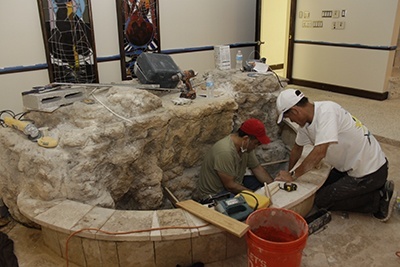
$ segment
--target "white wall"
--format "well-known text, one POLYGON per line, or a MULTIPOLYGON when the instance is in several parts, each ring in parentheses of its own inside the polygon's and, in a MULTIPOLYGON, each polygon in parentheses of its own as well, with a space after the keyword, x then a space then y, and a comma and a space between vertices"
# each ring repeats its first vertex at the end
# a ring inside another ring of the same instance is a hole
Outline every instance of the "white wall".
MULTIPOLYGON (((0 34, 3 38, 0 38, 0 67, 5 67, 40 64, 46 62, 38 12, 36 1, 25 1, 23 4, 16 1, 2 1, 0 11, 0 34)), ((17 113, 22 111, 21 102, 21 92, 29 89, 33 86, 48 83, 47 71, 37 71, 20 74, 16 74, 0 75, 0 91, 1 95, 0 102, 0 110, 10 109, 17 113)))
MULTIPOLYGON (((92 0, 92 13, 94 33, 97 57, 105 57, 119 54, 118 31, 116 8, 116 1, 106 0, 92 0)), ((108 62, 98 63, 99 81, 101 83, 108 83, 121 81, 121 70, 119 61, 108 62)))
POLYGON ((355 0, 351 1, 343 0, 321 0, 317 2, 312 0, 299 0, 297 6, 297 12, 295 34, 295 41, 301 41, 322 42, 328 45, 302 44, 298 43, 294 45, 293 78, 348 87, 380 93, 387 91, 387 82, 391 72, 394 59, 395 51, 361 48, 361 46, 378 47, 388 47, 397 45, 397 41, 400 13, 398 0, 355 0), (333 18, 321 18, 323 10, 346 10, 345 17, 333 18), (332 22, 344 22, 344 29, 336 30, 332 29, 332 22), (304 25, 322 20, 323 27, 319 28, 308 27, 304 25), (352 45, 352 48, 333 46, 331 44, 340 44, 352 45), (305 17, 306 12, 310 13, 309 17, 305 17))
MULTIPOLYGON (((256 0, 162 0, 159 1, 160 13, 160 26, 161 50, 230 44, 255 41, 256 5, 256 0)), ((173 59, 181 69, 193 69, 201 73, 206 70, 214 68, 214 56, 213 51, 206 51, 204 52, 196 52, 188 54, 176 54, 172 55, 173 59)), ((254 50, 251 48, 241 48, 244 60, 248 58, 249 54, 254 50)), ((238 48, 231 49, 231 59, 233 61, 238 48)), ((231 67, 235 66, 233 62, 231 67)))
MULTIPOLYGON (((256 0, 159 0, 160 33, 162 50, 171 49, 229 44, 255 41, 255 26, 256 0)), ((9 0, 1 2, 0 15, 0 42, 0 68, 6 68, 18 66, 28 66, 46 63, 45 51, 36 1, 15 1, 9 0)), ((105 57, 119 55, 119 50, 117 26, 116 0, 92 0, 92 13, 97 57, 105 57)), ((39 70, 20 73, 0 75, 0 90, 2 96, 0 100, 0 110, 10 109, 17 113, 23 111, 21 92, 30 90, 33 86, 49 84, 47 70, 39 70)), ((214 67, 214 55, 212 51, 176 54, 171 55, 181 69, 193 69, 201 73, 214 67)), ((120 61, 98 63, 100 83, 117 82, 121 81, 120 61)), ((245 60, 253 49, 249 48, 242 48, 245 60)), ((238 49, 231 49, 231 55, 233 58, 238 49)))
POLYGON ((310 48, 309 45, 301 44, 296 44, 294 50, 294 60, 293 77, 304 80, 353 88, 380 93, 384 92, 386 87, 387 75, 388 70, 393 59, 394 52, 380 51, 373 51, 366 49, 359 49, 339 47, 317 46, 310 48))

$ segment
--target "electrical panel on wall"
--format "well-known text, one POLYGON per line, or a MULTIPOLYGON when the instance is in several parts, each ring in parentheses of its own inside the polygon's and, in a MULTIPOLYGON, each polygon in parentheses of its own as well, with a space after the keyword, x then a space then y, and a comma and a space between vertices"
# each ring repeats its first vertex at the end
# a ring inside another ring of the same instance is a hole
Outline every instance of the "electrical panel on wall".
POLYGON ((388 46, 396 44, 396 40, 392 40, 393 28, 382 28, 382 25, 394 25, 397 11, 397 0, 387 1, 383 4, 381 1, 371 0, 355 0, 351 1, 343 0, 320 0, 317 5, 314 0, 299 0, 297 4, 296 30, 296 40, 319 41, 338 43, 360 44, 372 46, 388 46), (375 10, 372 14, 370 10, 375 10))

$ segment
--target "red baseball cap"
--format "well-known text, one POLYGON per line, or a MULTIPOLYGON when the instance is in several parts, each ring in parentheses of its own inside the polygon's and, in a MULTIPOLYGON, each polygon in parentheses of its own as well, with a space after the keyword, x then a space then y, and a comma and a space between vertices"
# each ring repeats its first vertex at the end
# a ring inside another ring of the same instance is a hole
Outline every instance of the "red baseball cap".
POLYGON ((266 134, 265 126, 264 125, 261 121, 257 119, 252 118, 247 120, 241 125, 240 129, 244 132, 249 135, 255 136, 260 143, 265 144, 266 144, 270 143, 270 139, 266 134))

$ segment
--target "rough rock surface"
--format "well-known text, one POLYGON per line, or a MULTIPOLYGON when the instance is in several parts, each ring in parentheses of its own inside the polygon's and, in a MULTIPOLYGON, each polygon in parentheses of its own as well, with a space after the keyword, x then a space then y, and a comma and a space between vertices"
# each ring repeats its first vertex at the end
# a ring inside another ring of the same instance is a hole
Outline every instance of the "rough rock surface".
POLYGON ((88 88, 87 101, 81 101, 59 108, 51 113, 32 111, 24 117, 31 120, 39 127, 48 127, 50 135, 58 138, 59 144, 54 148, 44 148, 29 140, 23 133, 11 128, 0 128, 0 197, 8 207, 13 217, 21 222, 30 223, 18 210, 17 199, 19 195, 41 200, 70 199, 104 207, 123 209, 156 209, 168 206, 162 187, 167 186, 180 200, 190 198, 195 187, 199 166, 206 151, 217 141, 239 127, 241 122, 250 117, 258 118, 265 123, 268 134, 273 142, 257 152, 261 162, 277 160, 287 157, 287 153, 279 136, 279 128, 276 124, 276 116, 275 103, 279 84, 274 76, 249 77, 245 74, 213 71, 218 97, 211 99, 198 97, 188 105, 174 105, 173 100, 179 97, 178 91, 158 95, 152 91, 123 86, 99 89, 88 88))

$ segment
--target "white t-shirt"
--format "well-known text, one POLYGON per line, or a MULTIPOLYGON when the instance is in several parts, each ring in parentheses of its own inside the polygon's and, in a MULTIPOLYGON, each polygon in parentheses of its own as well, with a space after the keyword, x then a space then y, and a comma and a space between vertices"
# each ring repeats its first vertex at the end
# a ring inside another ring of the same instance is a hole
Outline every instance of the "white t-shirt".
POLYGON ((386 161, 385 155, 376 139, 360 121, 355 118, 338 104, 330 101, 314 102, 314 117, 312 123, 299 128, 296 138, 296 143, 301 146, 309 144, 314 146, 326 143, 331 143, 328 148, 325 160, 334 167, 340 171, 347 172, 350 176, 358 178, 377 171, 386 161))

